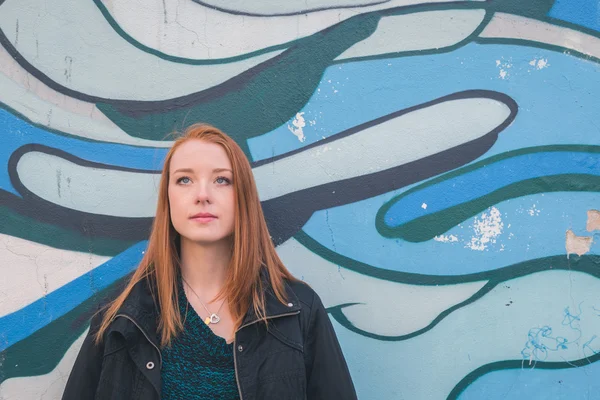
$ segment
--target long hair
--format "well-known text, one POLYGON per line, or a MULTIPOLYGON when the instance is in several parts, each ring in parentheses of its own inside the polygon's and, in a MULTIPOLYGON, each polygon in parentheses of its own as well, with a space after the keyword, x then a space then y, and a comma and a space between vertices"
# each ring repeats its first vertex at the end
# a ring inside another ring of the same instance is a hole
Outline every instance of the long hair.
POLYGON ((171 222, 168 192, 171 160, 173 155, 181 145, 190 140, 200 140, 220 145, 224 148, 232 165, 234 194, 235 198, 235 215, 232 252, 224 286, 216 298, 227 298, 236 329, 240 326, 245 315, 251 306, 258 319, 265 320, 265 302, 262 272, 267 272, 273 292, 281 303, 286 303, 284 279, 296 280, 285 267, 277 254, 268 231, 250 164, 244 153, 234 140, 215 127, 204 124, 196 124, 189 127, 174 143, 165 158, 159 186, 157 209, 150 236, 147 250, 137 269, 123 291, 113 302, 108 305, 95 339, 98 343, 136 284, 145 278, 150 280, 155 288, 153 295, 159 309, 158 333, 161 339, 161 345, 166 346, 175 335, 182 330, 183 326, 178 307, 177 271, 180 266, 178 243, 179 236, 171 222))

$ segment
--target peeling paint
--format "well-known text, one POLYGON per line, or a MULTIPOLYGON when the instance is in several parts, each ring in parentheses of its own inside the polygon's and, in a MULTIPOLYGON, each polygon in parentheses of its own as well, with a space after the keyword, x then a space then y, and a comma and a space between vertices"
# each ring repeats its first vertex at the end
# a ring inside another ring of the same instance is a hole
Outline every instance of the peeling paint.
POLYGON ((537 209, 535 203, 534 205, 533 203, 532 208, 528 209, 527 212, 530 216, 538 216, 540 214, 541 210, 537 209))
POLYGON ((439 242, 446 243, 458 242, 458 237, 454 235, 440 235, 434 237, 434 240, 439 242))
POLYGON ((495 62, 497 67, 500 69, 499 74, 500 79, 504 79, 508 78, 509 74, 508 70, 513 67, 511 63, 504 62, 500 60, 496 60, 495 62))
POLYGON ((473 227, 475 234, 465 246, 473 250, 483 251, 487 249, 488 245, 496 242, 497 237, 501 235, 503 230, 504 224, 501 217, 500 211, 495 207, 491 207, 489 213, 482 213, 480 217, 475 220, 473 227))
POLYGON ((530 65, 534 67, 538 70, 540 70, 548 67, 551 64, 549 64, 547 59, 534 59, 530 61, 529 64, 530 65))
POLYGON ((303 128, 307 125, 303 116, 304 112, 297 112, 295 118, 292 122, 292 126, 288 125, 288 129, 297 137, 300 142, 304 142, 306 138, 305 138, 303 130, 303 128))
POLYGON ((587 213, 587 217, 586 230, 590 232, 594 231, 595 230, 600 230, 600 211, 596 210, 588 210, 587 213))
POLYGON ((580 256, 588 252, 589 252, 593 239, 592 237, 578 236, 570 229, 566 231, 566 245, 567 257, 571 254, 576 254, 580 256))
POLYGON ((364 369, 355 382, 358 397, 424 399, 500 398, 512 393, 524 398, 555 398, 557 387, 572 398, 586 398, 590 387, 576 384, 600 371, 600 256, 596 236, 600 231, 597 125, 592 116, 600 105, 598 71, 600 55, 600 26, 587 26, 591 12, 581 12, 583 2, 480 1, 467 3, 443 0, 268 2, 158 0, 153 2, 80 1, 0 0, 0 27, 5 40, 0 47, 1 156, 5 176, 0 181, 0 256, 7 275, 0 287, 0 399, 58 399, 83 340, 81 334, 99 300, 109 298, 142 256, 157 188, 155 174, 171 142, 163 141, 167 133, 201 120, 225 130, 247 152, 279 257, 289 270, 314 288, 321 298, 353 370, 364 369), (387 238, 373 225, 395 198, 405 199, 387 221, 391 228, 406 226, 387 238), (513 379, 528 364, 531 379, 513 379))

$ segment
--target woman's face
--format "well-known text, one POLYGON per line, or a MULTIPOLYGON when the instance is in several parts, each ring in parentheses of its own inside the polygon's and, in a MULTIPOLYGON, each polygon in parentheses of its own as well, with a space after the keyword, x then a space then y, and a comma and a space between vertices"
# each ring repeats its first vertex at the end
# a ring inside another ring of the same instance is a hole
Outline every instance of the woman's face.
POLYGON ((202 244, 209 244, 228 239, 233 232, 235 219, 233 176, 231 163, 223 147, 217 144, 192 139, 182 144, 174 153, 170 162, 170 171, 168 193, 171 221, 176 231, 185 239, 202 244))

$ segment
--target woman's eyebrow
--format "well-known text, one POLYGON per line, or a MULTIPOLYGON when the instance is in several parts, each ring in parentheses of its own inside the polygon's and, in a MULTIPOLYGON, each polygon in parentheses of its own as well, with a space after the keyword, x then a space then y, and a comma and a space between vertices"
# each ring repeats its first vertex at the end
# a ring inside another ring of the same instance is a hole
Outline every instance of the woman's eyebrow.
POLYGON ((172 172, 173 174, 175 173, 182 172, 193 173, 194 171, 190 168, 181 168, 179 169, 178 169, 172 172))
MULTIPOLYGON (((190 168, 181 168, 176 170, 175 170, 172 172, 173 174, 178 173, 183 173, 181 172, 190 173, 194 173, 194 170, 190 168)), ((228 172, 233 173, 231 169, 227 168, 215 168, 214 170, 213 168, 213 173, 226 172, 228 172)))

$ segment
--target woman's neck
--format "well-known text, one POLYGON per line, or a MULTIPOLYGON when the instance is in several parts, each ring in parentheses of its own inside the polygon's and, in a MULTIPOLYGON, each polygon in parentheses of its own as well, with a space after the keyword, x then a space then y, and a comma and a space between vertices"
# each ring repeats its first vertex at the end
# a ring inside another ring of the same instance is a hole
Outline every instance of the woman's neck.
POLYGON ((221 241, 208 245, 196 243, 182 238, 180 251, 181 257, 181 270, 184 280, 202 297, 202 301, 211 302, 224 286, 231 257, 231 243, 228 241, 221 241))

